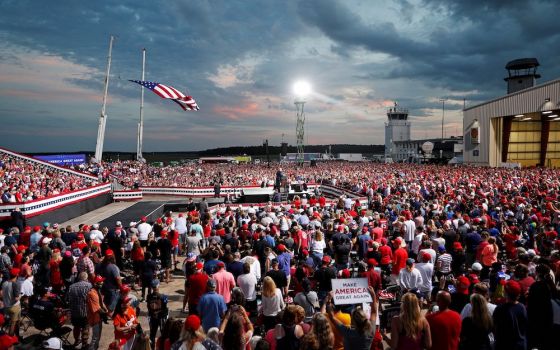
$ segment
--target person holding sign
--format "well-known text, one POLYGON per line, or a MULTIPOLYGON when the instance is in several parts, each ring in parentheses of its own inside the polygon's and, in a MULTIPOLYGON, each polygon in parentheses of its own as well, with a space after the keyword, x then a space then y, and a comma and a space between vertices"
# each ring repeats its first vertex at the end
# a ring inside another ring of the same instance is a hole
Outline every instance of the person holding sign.
POLYGON ((361 350, 369 350, 374 339, 376 327, 375 322, 377 314, 377 301, 375 291, 372 287, 367 287, 372 300, 371 305, 371 314, 369 319, 362 307, 356 307, 351 314, 351 327, 346 326, 339 320, 335 316, 333 308, 330 302, 333 298, 332 291, 327 298, 327 312, 331 321, 342 335, 344 339, 344 349, 361 350))

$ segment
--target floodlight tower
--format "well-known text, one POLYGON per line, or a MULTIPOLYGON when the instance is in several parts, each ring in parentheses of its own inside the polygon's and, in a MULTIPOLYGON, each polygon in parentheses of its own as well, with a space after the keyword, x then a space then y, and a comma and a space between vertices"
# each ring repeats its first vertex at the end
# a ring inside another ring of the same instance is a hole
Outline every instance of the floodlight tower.
POLYGON ((113 36, 110 36, 109 51, 107 61, 106 75, 105 79, 103 100, 101 113, 99 118, 98 133, 96 144, 95 159, 96 162, 102 162, 103 148, 107 116, 106 111, 106 106, 108 90, 109 79, 111 63, 112 55, 112 49, 114 38, 113 36))
POLYGON ((296 95, 296 98, 294 103, 296 107, 296 119, 297 117, 296 126, 297 155, 296 162, 299 165, 303 165, 304 161, 304 131, 305 119, 304 106, 306 101, 305 98, 310 92, 311 88, 310 84, 304 81, 299 81, 294 84, 294 91, 296 95))

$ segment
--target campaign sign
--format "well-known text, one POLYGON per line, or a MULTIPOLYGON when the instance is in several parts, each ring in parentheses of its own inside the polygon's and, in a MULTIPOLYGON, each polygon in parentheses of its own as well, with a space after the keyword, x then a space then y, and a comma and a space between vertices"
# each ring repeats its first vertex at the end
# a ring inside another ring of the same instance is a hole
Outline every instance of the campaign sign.
POLYGON ((86 163, 86 154, 63 154, 61 155, 42 155, 34 156, 34 158, 48 162, 55 165, 64 166, 71 166, 78 165, 86 163))
POLYGON ((334 295, 333 298, 335 305, 352 304, 358 304, 368 302, 372 302, 371 296, 368 290, 368 285, 367 278, 352 278, 348 279, 335 279, 331 280, 334 295))

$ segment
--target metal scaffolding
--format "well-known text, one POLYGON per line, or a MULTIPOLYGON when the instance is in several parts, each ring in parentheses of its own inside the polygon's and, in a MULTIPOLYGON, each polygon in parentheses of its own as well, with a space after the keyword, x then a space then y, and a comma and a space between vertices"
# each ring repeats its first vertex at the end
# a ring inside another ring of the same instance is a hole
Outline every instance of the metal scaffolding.
POLYGON ((303 165, 304 161, 304 131, 305 117, 304 108, 305 100, 296 100, 295 103, 297 113, 296 115, 297 119, 296 126, 297 155, 296 162, 299 165, 303 165))

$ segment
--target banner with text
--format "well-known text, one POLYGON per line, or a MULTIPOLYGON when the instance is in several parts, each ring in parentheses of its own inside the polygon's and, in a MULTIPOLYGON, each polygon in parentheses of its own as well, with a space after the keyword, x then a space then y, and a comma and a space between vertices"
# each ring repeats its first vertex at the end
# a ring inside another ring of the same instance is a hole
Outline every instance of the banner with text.
POLYGON ((332 279, 332 285, 334 296, 333 298, 335 305, 354 304, 372 302, 371 296, 368 290, 368 285, 367 278, 353 278, 349 279, 332 279))

